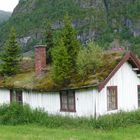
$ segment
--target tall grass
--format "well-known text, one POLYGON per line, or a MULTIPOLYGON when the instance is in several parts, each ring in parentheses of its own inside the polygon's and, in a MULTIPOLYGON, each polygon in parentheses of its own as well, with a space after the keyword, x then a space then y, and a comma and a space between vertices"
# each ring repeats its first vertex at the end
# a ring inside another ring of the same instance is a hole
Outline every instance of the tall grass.
POLYGON ((97 119, 91 118, 81 118, 75 117, 77 118, 67 117, 58 116, 48 115, 47 113, 40 109, 32 109, 27 105, 20 105, 16 103, 12 103, 14 104, 5 104, 1 106, 0 107, 0 124, 5 125, 9 125, 28 124, 36 124, 44 126, 51 128, 60 128, 58 127, 65 128, 81 128, 100 129, 111 129, 119 127, 125 127, 130 125, 139 124, 140 124, 140 110, 135 111, 131 112, 121 112, 117 114, 108 115, 102 116, 97 119))

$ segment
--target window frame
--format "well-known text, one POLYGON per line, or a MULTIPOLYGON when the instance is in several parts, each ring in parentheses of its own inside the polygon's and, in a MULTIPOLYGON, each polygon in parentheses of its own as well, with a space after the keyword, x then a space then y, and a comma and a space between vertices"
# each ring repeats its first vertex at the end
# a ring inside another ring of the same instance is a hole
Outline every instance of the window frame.
POLYGON ((16 90, 16 102, 20 104, 23 104, 23 94, 22 90, 16 90))
POLYGON ((23 94, 22 90, 18 90, 10 89, 10 103, 17 102, 15 103, 23 104, 23 94), (21 97, 21 100, 18 99, 21 97))
POLYGON ((75 91, 73 90, 64 90, 66 91, 60 91, 60 111, 63 112, 76 112, 76 104, 75 95, 75 91), (63 92, 65 92, 66 95, 65 95, 67 99, 67 109, 63 109, 62 105, 63 107, 62 97, 63 99, 63 92), (74 101, 74 105, 73 103, 74 107, 74 109, 69 109, 69 104, 70 106, 69 102, 69 98, 72 97, 74 101), (72 91, 73 95, 74 96, 69 96, 71 93, 72 91))
POLYGON ((10 89, 10 103, 13 103, 13 98, 14 94, 13 96, 14 92, 13 89, 10 89))
POLYGON ((138 108, 140 108, 139 101, 140 100, 139 97, 139 93, 140 85, 138 85, 137 88, 137 93, 138 101, 137 99, 138 103, 138 108))
POLYGON ((107 88, 107 111, 113 111, 118 109, 118 91, 117 86, 108 86, 107 88), (108 99, 109 99, 108 96, 108 95, 112 93, 110 93, 111 90, 115 90, 116 94, 115 95, 115 108, 109 106, 109 100, 108 99))

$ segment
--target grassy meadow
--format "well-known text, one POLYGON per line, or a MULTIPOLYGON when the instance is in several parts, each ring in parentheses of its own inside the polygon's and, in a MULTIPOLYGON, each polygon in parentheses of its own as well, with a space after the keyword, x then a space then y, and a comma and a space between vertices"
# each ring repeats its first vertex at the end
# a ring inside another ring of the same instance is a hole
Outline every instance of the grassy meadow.
POLYGON ((27 125, 9 126, 5 126, 1 125, 0 128, 0 140, 140 140, 140 125, 136 125, 125 128, 119 128, 111 130, 105 131, 106 130, 101 130, 83 129, 63 129, 61 128, 57 129, 51 128, 47 128, 42 126, 32 125, 27 125))
POLYGON ((7 104, 0 106, 0 140, 140 140, 140 110, 129 112, 121 112, 117 114, 108 115, 97 118, 99 119, 89 118, 73 118, 58 116, 51 116, 42 110, 36 110, 38 109, 33 110, 27 105, 21 105, 14 103, 9 105, 7 104))

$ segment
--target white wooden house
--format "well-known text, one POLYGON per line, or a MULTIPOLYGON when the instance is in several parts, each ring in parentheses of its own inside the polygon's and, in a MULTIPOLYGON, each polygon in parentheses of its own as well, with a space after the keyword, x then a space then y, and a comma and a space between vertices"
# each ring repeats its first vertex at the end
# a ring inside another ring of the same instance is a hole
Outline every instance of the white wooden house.
MULTIPOLYGON (((14 98, 13 93, 16 93, 16 100, 25 104, 29 104, 33 108, 42 108, 50 114, 59 115, 63 115, 83 117, 88 117, 92 116, 93 117, 117 112, 122 111, 129 111, 137 109, 140 107, 140 64, 138 59, 132 52, 126 52, 121 58, 111 71, 102 81, 93 84, 89 84, 85 86, 77 87, 73 87, 56 91, 50 91, 44 90, 42 91, 30 89, 14 90, 16 89, 2 87, 0 90, 0 104, 6 103, 10 103, 14 98)), ((38 58, 36 63, 40 63, 36 66, 43 65, 40 62, 45 61, 38 58)), ((41 47, 36 48, 39 54, 40 49, 44 46, 39 46, 41 47)), ((38 74, 42 68, 36 70, 38 74)), ((41 57, 43 56, 43 52, 42 53, 41 57)), ((40 51, 45 51, 43 49, 40 51)), ((40 58, 43 59, 44 57, 40 58)))

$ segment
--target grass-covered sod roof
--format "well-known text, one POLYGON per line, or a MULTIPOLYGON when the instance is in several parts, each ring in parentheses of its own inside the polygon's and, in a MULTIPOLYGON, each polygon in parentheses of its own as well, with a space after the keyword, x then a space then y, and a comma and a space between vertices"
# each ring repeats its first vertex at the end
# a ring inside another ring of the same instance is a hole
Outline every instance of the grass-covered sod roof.
POLYGON ((21 72, 18 74, 14 76, 10 77, 1 77, 0 82, 0 87, 5 88, 15 88, 29 90, 48 91, 55 91, 63 89, 72 89, 88 87, 93 86, 98 86, 101 82, 105 80, 112 71, 122 59, 125 54, 126 53, 118 52, 107 52, 103 54, 102 62, 103 62, 101 66, 96 70, 96 72, 91 73, 86 77, 85 77, 83 81, 80 76, 75 74, 72 78, 73 78, 71 83, 69 85, 63 86, 58 85, 54 83, 51 77, 51 67, 49 66, 46 73, 45 73, 40 77, 36 77, 35 74, 34 69, 34 65, 31 65, 31 60, 26 60, 26 62, 23 62, 21 66, 21 72), (28 63, 30 64, 29 67, 27 67, 28 63))

